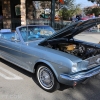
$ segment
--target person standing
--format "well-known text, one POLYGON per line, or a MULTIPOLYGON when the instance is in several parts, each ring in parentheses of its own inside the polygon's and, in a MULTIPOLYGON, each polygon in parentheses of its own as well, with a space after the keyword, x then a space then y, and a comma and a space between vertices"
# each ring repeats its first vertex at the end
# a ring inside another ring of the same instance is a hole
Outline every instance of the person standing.
POLYGON ((77 22, 78 20, 75 15, 73 17, 72 15, 71 21, 73 22, 77 22))
POLYGON ((80 14, 78 15, 76 15, 76 17, 78 21, 82 19, 82 15, 80 14))
MULTIPOLYGON (((97 27, 97 32, 100 32, 100 24, 98 24, 97 27)), ((100 14, 98 16, 100 19, 100 14)))
POLYGON ((95 18, 95 14, 93 12, 92 17, 93 18, 95 18))

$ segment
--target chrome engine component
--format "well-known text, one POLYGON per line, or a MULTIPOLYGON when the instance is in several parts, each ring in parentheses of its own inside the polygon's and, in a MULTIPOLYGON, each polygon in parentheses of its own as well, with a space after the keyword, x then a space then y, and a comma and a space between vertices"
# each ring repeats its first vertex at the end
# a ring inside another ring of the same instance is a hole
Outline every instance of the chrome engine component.
POLYGON ((95 56, 99 54, 100 54, 100 49, 94 48, 96 47, 92 47, 85 45, 84 45, 80 43, 63 43, 59 44, 53 47, 54 49, 58 50, 69 53, 83 59, 83 60, 89 58, 93 56, 95 56))

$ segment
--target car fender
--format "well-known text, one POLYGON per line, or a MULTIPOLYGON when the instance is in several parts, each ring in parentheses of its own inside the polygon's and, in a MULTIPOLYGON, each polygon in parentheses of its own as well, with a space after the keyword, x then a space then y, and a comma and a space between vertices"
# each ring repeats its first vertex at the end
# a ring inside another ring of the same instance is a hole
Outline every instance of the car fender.
MULTIPOLYGON (((35 66, 36 65, 39 63, 43 63, 47 65, 49 68, 50 66, 50 68, 53 72, 55 75, 57 79, 58 77, 58 75, 55 69, 52 64, 48 61, 43 59, 39 59, 39 60, 35 62, 35 66)), ((35 69, 35 68, 34 67, 34 69, 35 69)))

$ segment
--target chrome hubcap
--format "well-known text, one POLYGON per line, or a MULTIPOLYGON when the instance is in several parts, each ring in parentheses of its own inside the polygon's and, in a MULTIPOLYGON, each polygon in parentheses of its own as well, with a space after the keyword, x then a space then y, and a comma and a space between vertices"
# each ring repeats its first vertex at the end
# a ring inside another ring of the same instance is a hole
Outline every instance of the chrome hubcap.
POLYGON ((53 87, 54 83, 54 78, 52 73, 49 68, 48 68, 44 66, 43 66, 39 68, 38 73, 38 78, 39 82, 42 86, 43 87, 46 89, 51 89, 53 87))

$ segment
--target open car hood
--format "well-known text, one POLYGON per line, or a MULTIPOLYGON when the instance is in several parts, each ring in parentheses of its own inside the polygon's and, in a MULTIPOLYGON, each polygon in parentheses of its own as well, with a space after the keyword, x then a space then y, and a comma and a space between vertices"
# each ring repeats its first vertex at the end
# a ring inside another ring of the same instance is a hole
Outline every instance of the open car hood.
POLYGON ((98 24, 100 24, 100 18, 93 18, 95 19, 91 19, 84 21, 80 21, 72 24, 68 26, 67 26, 56 33, 51 36, 40 43, 41 44, 45 44, 43 43, 47 42, 57 39, 65 38, 70 39, 74 37, 76 35, 86 30, 87 29, 88 29, 98 24))

